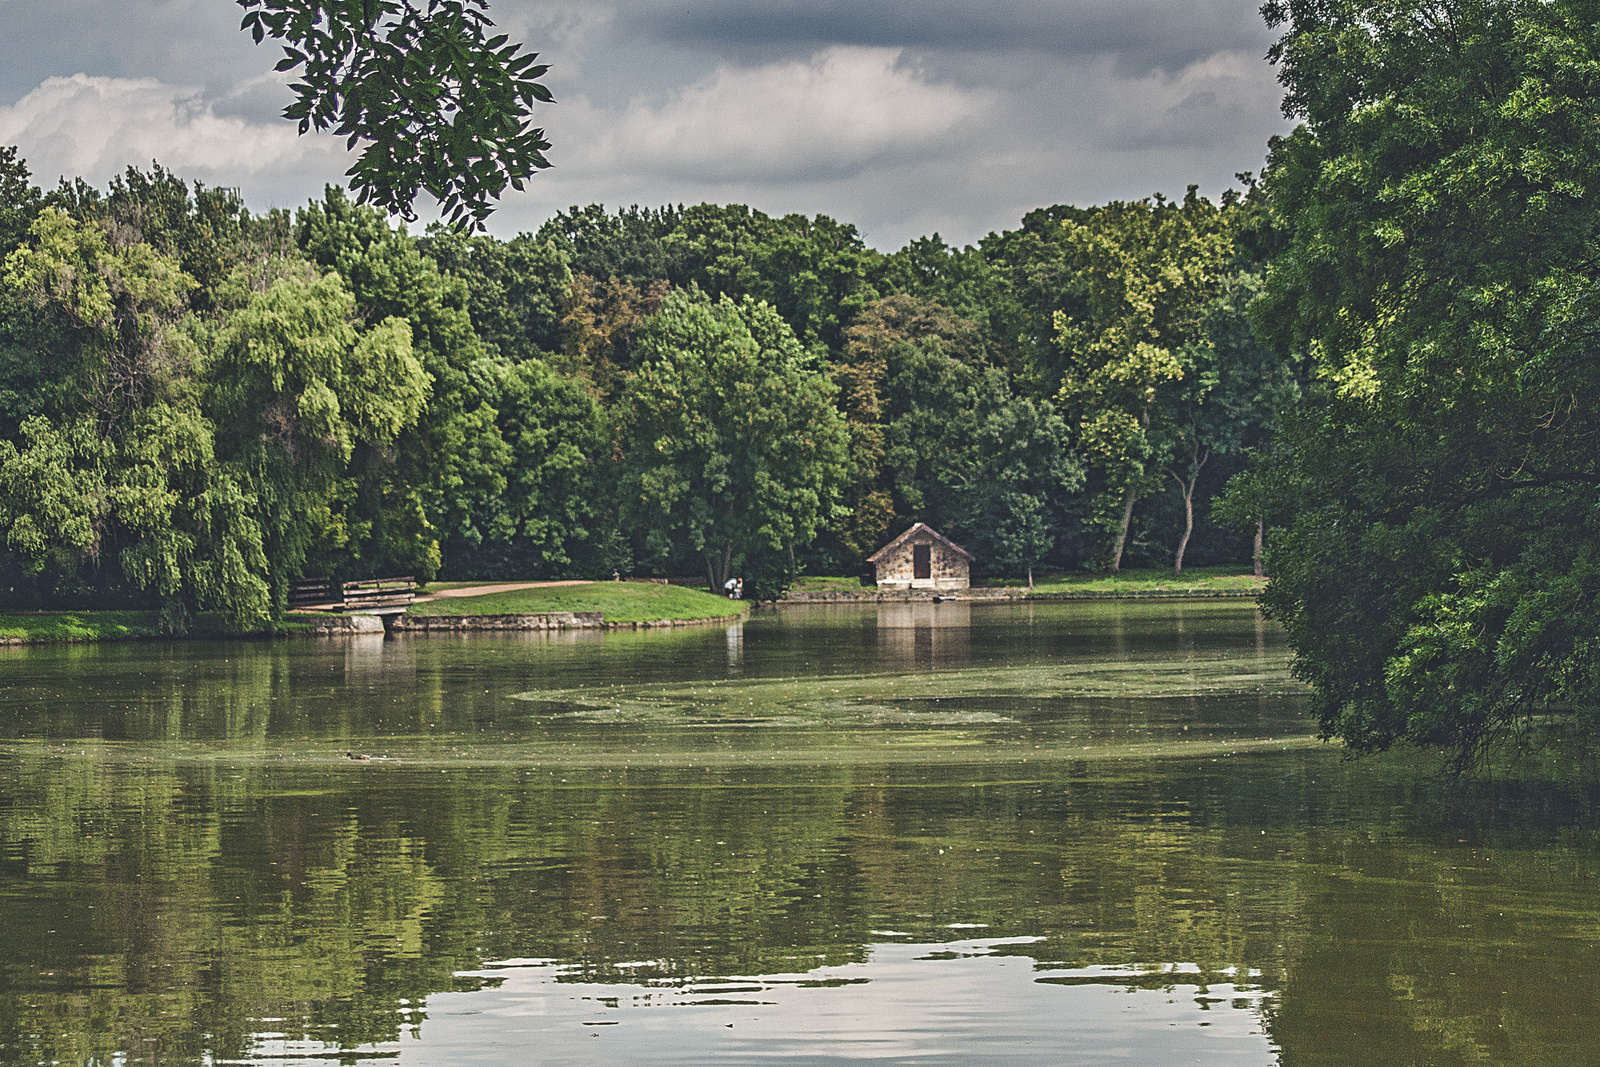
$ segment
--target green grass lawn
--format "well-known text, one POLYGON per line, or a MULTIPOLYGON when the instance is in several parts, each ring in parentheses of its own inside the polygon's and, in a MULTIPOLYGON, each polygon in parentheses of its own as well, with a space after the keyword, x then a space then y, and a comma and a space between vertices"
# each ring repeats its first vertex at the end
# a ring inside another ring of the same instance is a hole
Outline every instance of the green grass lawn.
POLYGON ((607 622, 634 622, 714 618, 738 613, 741 605, 694 588, 646 583, 601 581, 571 586, 526 589, 468 597, 453 597, 413 605, 408 612, 419 615, 476 615, 525 614, 565 611, 602 611, 607 622))
POLYGON ((792 588, 797 591, 847 591, 854 592, 863 589, 859 577, 806 576, 798 577, 792 588))
MULTIPOLYGON (((159 612, 144 610, 74 610, 31 613, 0 614, 0 640, 12 638, 30 642, 87 642, 163 636, 204 638, 246 636, 226 631, 220 616, 215 613, 202 613, 194 619, 188 633, 179 635, 166 634, 161 630, 159 612)), ((314 622, 291 615, 275 625, 267 627, 257 633, 284 634, 314 631, 314 622)))
MULTIPOLYGON (((1132 569, 1113 574, 1060 575, 1037 580, 1033 593, 1040 594, 1081 593, 1200 592, 1226 591, 1257 592, 1264 586, 1264 579, 1259 579, 1235 566, 1186 568, 1181 578, 1174 578, 1170 569, 1132 569)), ((1025 583, 1005 582, 1009 585, 1025 583)))
MULTIPOLYGON (((1237 566, 1187 567, 1181 579, 1175 579, 1169 569, 1128 569, 1115 574, 1055 574, 1037 576, 1033 592, 1037 594, 1089 593, 1121 594, 1159 592, 1257 592, 1264 586, 1264 580, 1242 572, 1237 566)), ((858 577, 806 576, 798 579, 793 587, 794 591, 861 591, 863 587, 858 577)), ((1026 586, 1025 579, 980 579, 980 586, 1019 588, 1026 586)))
POLYGON ((119 611, 98 611, 86 610, 38 613, 0 614, 0 638, 19 638, 26 641, 93 641, 159 635, 159 614, 154 611, 125 610, 119 611))

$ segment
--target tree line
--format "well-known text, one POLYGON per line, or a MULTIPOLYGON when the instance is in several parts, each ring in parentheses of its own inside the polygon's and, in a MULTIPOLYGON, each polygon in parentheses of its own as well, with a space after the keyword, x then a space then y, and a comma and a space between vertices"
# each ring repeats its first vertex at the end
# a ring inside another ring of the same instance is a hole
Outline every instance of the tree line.
POLYGON ((889 255, 869 248, 855 227, 823 216, 774 218, 742 205, 570 210, 509 241, 436 225, 415 236, 335 188, 297 211, 253 214, 233 191, 191 185, 159 166, 129 169, 102 192, 79 180, 42 192, 10 148, 0 204, 0 573, 11 598, 43 605, 106 598, 159 605, 174 630, 208 610, 247 630, 279 615, 293 577, 525 578, 703 573, 714 588, 736 570, 763 596, 778 595, 799 572, 858 574, 868 553, 918 520, 967 543, 991 575, 1030 575, 1032 570, 1248 560, 1251 540, 1238 521, 1211 522, 1209 501, 1268 433, 1293 383, 1283 363, 1256 341, 1244 312, 1260 281, 1273 226, 1257 192, 1036 211, 1012 230, 959 250, 932 236, 889 255))

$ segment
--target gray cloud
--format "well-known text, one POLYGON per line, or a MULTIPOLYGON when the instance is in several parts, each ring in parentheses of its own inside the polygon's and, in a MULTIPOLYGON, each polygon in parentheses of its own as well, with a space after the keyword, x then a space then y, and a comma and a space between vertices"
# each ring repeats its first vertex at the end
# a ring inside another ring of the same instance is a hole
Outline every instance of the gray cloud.
POLYGON ((80 73, 127 78, 153 77, 173 84, 199 85, 216 94, 224 93, 239 80, 269 71, 280 54, 275 47, 257 46, 238 29, 242 11, 229 0, 11 0, 0 5, 0 104, 13 103, 49 77, 80 73))
MULTIPOLYGON (((613 0, 490 0, 500 26, 550 62, 558 104, 536 116, 549 132, 555 168, 506 198, 490 225, 502 235, 536 227, 555 210, 582 203, 743 202, 770 213, 823 213, 859 224, 875 247, 889 249, 934 230, 961 244, 1014 224, 1037 206, 1180 194, 1191 181, 1216 196, 1239 170, 1260 168, 1267 137, 1284 129, 1273 70, 1261 59, 1269 40, 1252 0, 1012 0, 783 0, 737 4, 730 0, 613 0)), ((76 172, 100 184, 124 166, 158 159, 189 177, 240 187, 254 208, 299 204, 342 176, 352 159, 337 141, 314 135, 300 138, 278 116, 289 94, 271 68, 279 53, 238 32, 239 9, 229 0, 3 0, 0 4, 0 143, 18 143, 41 181, 76 172)))
POLYGON ((955 0, 778 0, 752 4, 743 0, 691 0, 683 4, 621 5, 617 18, 618 32, 732 54, 764 56, 787 51, 806 51, 834 44, 966 52, 1040 52, 1060 57, 1116 56, 1121 73, 1175 72, 1219 50, 1252 46, 1264 51, 1271 39, 1253 5, 1226 0, 1020 0, 1000 4, 955 0))

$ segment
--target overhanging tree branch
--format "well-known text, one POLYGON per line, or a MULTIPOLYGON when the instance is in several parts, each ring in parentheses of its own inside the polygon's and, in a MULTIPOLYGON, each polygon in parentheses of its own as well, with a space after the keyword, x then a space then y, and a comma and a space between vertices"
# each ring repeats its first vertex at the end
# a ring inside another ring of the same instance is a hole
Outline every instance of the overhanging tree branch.
POLYGON ((359 198, 414 221, 417 192, 426 191, 440 202, 442 213, 458 228, 480 229, 508 184, 519 191, 534 173, 551 165, 542 153, 551 146, 531 121, 534 104, 554 102, 550 91, 538 81, 549 69, 502 34, 493 35, 486 0, 235 0, 246 12, 241 24, 259 43, 269 37, 284 42, 284 56, 275 69, 298 72, 294 101, 284 109, 284 117, 298 122, 299 132, 330 130, 363 148, 347 174, 359 198))

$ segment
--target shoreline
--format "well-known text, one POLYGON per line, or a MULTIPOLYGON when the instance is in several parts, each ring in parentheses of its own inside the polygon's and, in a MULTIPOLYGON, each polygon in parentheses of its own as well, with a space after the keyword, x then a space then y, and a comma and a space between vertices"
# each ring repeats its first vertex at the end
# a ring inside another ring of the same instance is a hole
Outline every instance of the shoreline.
POLYGON ((1119 600, 1230 599, 1257 599, 1260 590, 1086 590, 1079 592, 1036 592, 1021 588, 980 588, 961 590, 915 590, 888 592, 844 590, 840 591, 819 590, 792 592, 784 598, 770 603, 778 607, 802 604, 908 602, 963 602, 970 603, 1119 600))
POLYGON ((557 612, 486 615, 443 615, 401 614, 390 617, 394 620, 387 632, 412 634, 477 632, 523 632, 584 629, 614 631, 716 625, 741 621, 744 617, 743 612, 728 615, 650 620, 606 621, 602 611, 588 612, 557 612))
MULTIPOLYGON (((117 626, 117 632, 94 632, 96 619, 129 613, 88 611, 41 614, 34 618, 84 618, 84 632, 66 636, 0 635, 0 649, 51 645, 130 641, 252 640, 396 633, 413 634, 487 632, 528 632, 591 629, 606 632, 725 625, 745 619, 745 610, 723 615, 649 620, 607 621, 603 612, 567 611, 473 615, 395 614, 387 625, 379 615, 288 614, 279 629, 246 633, 206 633, 162 634, 152 629, 117 626)), ((1128 600, 1238 600, 1258 598, 1258 590, 1152 590, 1057 592, 1031 592, 1024 588, 1001 587, 942 591, 813 590, 792 592, 781 600, 761 602, 761 606, 778 608, 830 604, 906 603, 925 602, 1002 603, 1128 600)), ((19 614, 6 620, 28 618, 19 614)))
MULTIPOLYGON (((124 629, 119 632, 82 633, 71 636, 38 636, 0 635, 0 649, 93 643, 175 641, 259 640, 397 634, 424 636, 431 634, 559 631, 574 630, 625 631, 723 625, 741 621, 747 616, 743 611, 731 614, 690 618, 606 621, 602 612, 556 612, 483 615, 440 615, 398 614, 387 617, 374 614, 286 615, 287 628, 243 633, 161 633, 151 629, 124 629)), ((94 612, 73 612, 73 616, 93 616, 94 612)))

